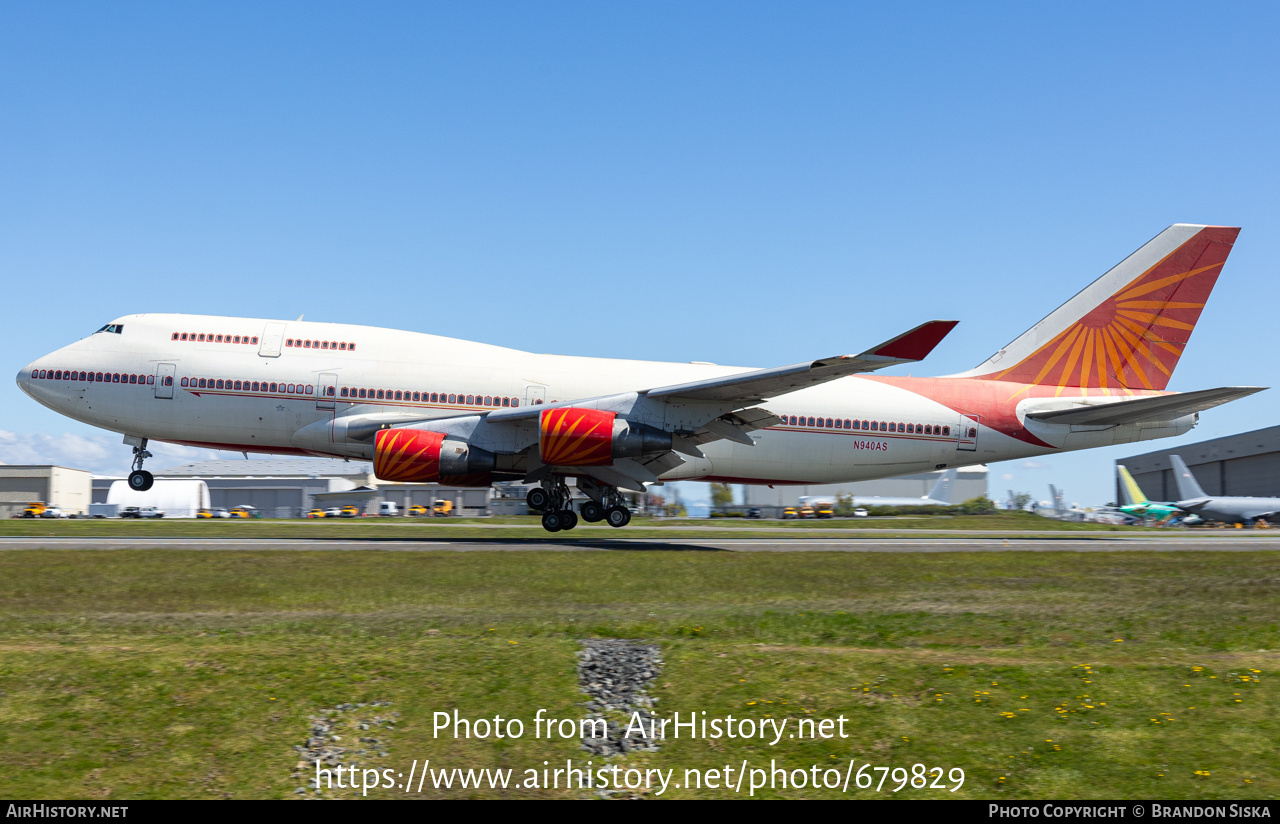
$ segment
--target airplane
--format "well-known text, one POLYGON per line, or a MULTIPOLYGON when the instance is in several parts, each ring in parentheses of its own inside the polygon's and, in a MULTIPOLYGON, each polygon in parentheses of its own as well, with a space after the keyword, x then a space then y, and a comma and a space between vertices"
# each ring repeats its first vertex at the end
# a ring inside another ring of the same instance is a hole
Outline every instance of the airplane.
POLYGON ((1215 520, 1227 523, 1239 523, 1248 527, 1254 526, 1257 521, 1280 512, 1280 498, 1275 497, 1209 496, 1205 494, 1186 464, 1179 455, 1173 454, 1170 458, 1180 498, 1176 505, 1180 509, 1193 513, 1206 520, 1215 520))
POLYGON ((1117 464, 1117 473, 1120 479, 1121 503, 1115 510, 1139 517, 1148 517, 1163 521, 1183 514, 1183 510, 1171 502, 1155 502, 1149 501, 1125 466, 1117 464))
MULTIPOLYGON (((951 495, 956 479, 958 470, 954 467, 945 470, 933 484, 926 495, 918 498, 905 497, 853 496, 850 504, 855 507, 906 507, 929 506, 952 506, 951 495)), ((805 503, 806 499, 801 497, 800 502, 805 503)), ((821 500, 830 500, 828 497, 821 500)))
POLYGON ((869 375, 880 368, 923 360, 957 323, 936 319, 855 355, 836 356, 766 369, 538 354, 427 334, 345 324, 176 314, 129 314, 23 368, 16 378, 23 391, 45 406, 84 423, 121 433, 134 453, 129 486, 145 492, 154 481, 144 466, 150 440, 232 451, 370 459, 379 480, 480 486, 511 479, 535 485, 526 497, 548 531, 575 528, 579 518, 570 505, 568 478, 591 499, 579 509, 584 520, 622 527, 631 519, 620 492, 682 479, 754 484, 826 484, 880 478, 1181 435, 1196 425, 1199 412, 1262 390, 1258 387, 1227 387, 1173 394, 1165 389, 1238 234, 1236 227, 1176 224, 1165 230, 974 369, 941 377, 869 375))

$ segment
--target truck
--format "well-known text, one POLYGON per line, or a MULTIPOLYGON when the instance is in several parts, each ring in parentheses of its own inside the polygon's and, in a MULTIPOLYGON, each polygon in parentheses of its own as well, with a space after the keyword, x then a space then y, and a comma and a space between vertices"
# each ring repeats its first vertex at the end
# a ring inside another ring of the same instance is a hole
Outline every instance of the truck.
POLYGON ((435 500, 433 507, 433 514, 438 517, 449 516, 453 509, 453 501, 446 499, 435 500))

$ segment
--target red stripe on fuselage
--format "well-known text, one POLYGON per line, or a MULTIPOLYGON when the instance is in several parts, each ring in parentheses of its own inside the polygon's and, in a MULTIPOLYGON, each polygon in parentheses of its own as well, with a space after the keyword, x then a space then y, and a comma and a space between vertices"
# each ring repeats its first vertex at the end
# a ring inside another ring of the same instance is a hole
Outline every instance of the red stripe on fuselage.
MULTIPOLYGON (((922 378, 868 375, 863 378, 906 390, 939 403, 968 418, 980 418, 980 424, 1031 445, 1053 448, 1026 429, 1019 420, 1016 412, 1018 403, 1027 398, 1088 397, 1104 397, 1105 393, 1098 389, 1050 386, 964 378, 922 378)), ((1131 397, 1169 394, 1157 391, 1112 389, 1109 397, 1115 400, 1131 397)))

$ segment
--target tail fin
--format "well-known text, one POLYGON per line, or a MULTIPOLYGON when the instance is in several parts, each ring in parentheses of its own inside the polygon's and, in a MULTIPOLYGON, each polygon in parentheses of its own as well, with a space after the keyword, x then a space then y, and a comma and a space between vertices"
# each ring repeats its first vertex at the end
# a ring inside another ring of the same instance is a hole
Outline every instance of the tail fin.
POLYGON ((1049 486, 1053 503, 1053 507, 1056 515, 1061 516, 1065 514, 1064 493, 1060 491, 1051 483, 1049 486))
POLYGON ((1138 504, 1147 504, 1149 501, 1125 466, 1117 464, 1117 472, 1120 477, 1122 498, 1125 505, 1138 504))
POLYGON ((939 501, 946 503, 951 503, 951 496, 957 475, 957 468, 952 468, 944 471, 935 482, 930 489, 926 497, 932 500, 939 501))
POLYGON ((1164 390, 1238 235, 1240 228, 1176 224, 1161 233, 975 369, 953 376, 1065 387, 1164 390))
POLYGON ((1181 457, 1175 454, 1170 456, 1170 460, 1173 467, 1175 479, 1178 488, 1180 500, 1189 500, 1207 497, 1181 457))

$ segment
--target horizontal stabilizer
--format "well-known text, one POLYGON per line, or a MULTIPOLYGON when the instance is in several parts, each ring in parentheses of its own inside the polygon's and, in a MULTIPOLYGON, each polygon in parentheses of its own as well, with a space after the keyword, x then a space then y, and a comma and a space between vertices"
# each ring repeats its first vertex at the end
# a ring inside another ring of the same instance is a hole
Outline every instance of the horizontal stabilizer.
POLYGON ((750 371, 709 379, 651 389, 643 393, 651 398, 666 397, 706 401, 762 400, 851 375, 924 359, 953 328, 959 322, 935 320, 926 323, 857 355, 839 356, 780 367, 750 371))
POLYGON ((1027 412, 1027 418, 1058 424, 1109 426, 1147 421, 1170 420, 1217 406, 1262 391, 1266 387, 1223 387, 1213 389, 1159 396, 1149 396, 1098 404, 1086 405, 1070 408, 1027 412))

